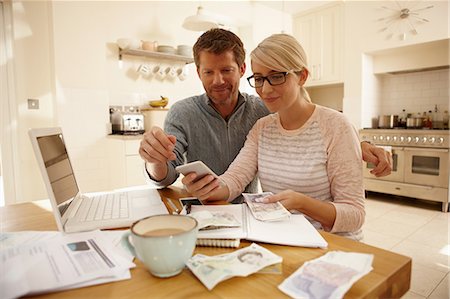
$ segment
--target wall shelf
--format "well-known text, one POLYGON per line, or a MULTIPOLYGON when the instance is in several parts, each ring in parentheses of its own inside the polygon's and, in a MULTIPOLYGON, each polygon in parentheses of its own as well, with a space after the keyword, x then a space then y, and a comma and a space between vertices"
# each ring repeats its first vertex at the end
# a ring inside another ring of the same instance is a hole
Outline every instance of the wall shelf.
POLYGON ((164 59, 183 62, 187 64, 192 63, 194 62, 194 58, 180 55, 166 53, 151 51, 135 49, 119 49, 119 60, 122 60, 122 56, 125 55, 138 56, 149 57, 159 59, 164 59))

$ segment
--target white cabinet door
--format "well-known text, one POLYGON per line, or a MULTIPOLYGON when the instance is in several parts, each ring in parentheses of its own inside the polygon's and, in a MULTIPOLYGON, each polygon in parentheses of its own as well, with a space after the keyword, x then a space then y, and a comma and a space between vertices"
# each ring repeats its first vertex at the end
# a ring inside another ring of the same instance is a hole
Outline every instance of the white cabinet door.
POLYGON ((322 83, 338 83, 342 82, 342 63, 343 57, 342 53, 343 41, 343 28, 342 21, 341 6, 340 5, 323 10, 319 15, 319 19, 321 31, 320 37, 321 37, 320 45, 321 49, 321 56, 318 61, 319 63, 319 76, 318 81, 322 83))
POLYGON ((299 41, 306 52, 308 59, 308 65, 310 73, 306 86, 310 86, 339 83, 342 83, 342 62, 343 58, 342 54, 343 38, 342 9, 342 5, 335 5, 324 9, 307 14, 299 16, 294 19, 294 35, 299 41))
POLYGON ((140 144, 140 139, 122 139, 119 137, 114 137, 109 140, 109 145, 108 150, 110 173, 110 189, 115 189, 134 186, 146 184, 143 171, 144 163, 138 152, 140 144))
POLYGON ((143 185, 145 184, 144 173, 144 160, 138 155, 134 155, 130 156, 126 156, 126 174, 127 186, 132 186, 143 185))

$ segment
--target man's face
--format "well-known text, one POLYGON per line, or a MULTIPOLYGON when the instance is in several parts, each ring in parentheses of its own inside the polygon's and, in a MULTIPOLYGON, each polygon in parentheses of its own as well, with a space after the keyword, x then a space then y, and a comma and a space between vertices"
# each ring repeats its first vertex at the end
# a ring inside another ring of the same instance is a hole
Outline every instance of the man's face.
POLYGON ((242 77, 245 72, 245 64, 239 67, 234 58, 234 55, 232 51, 228 51, 218 55, 205 51, 201 51, 199 57, 199 66, 197 70, 200 79, 208 96, 215 106, 233 106, 237 102, 240 78, 242 77))

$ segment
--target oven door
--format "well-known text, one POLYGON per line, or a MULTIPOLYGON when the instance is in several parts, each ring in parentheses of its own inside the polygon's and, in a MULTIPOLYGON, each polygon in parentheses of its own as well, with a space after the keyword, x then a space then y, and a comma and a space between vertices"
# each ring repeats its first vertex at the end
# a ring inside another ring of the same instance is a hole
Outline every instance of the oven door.
POLYGON ((449 158, 449 150, 447 149, 405 148, 405 182, 408 183, 432 186, 446 188, 448 188, 449 182, 448 178, 449 158))
POLYGON ((391 147, 392 160, 393 164, 391 173, 387 176, 381 177, 377 177, 369 172, 376 166, 371 163, 364 162, 363 175, 366 178, 381 180, 400 182, 404 182, 404 149, 400 147, 391 147))

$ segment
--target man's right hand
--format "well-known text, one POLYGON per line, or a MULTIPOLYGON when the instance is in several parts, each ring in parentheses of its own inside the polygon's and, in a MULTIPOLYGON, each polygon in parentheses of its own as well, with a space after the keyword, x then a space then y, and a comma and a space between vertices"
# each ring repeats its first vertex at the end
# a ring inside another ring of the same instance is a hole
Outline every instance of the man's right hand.
POLYGON ((172 135, 168 135, 160 128, 155 126, 145 133, 141 141, 139 151, 141 158, 147 162, 151 169, 147 168, 152 178, 158 181, 164 179, 167 175, 167 162, 170 160, 175 160, 177 155, 173 152, 176 142, 176 137, 172 135))

